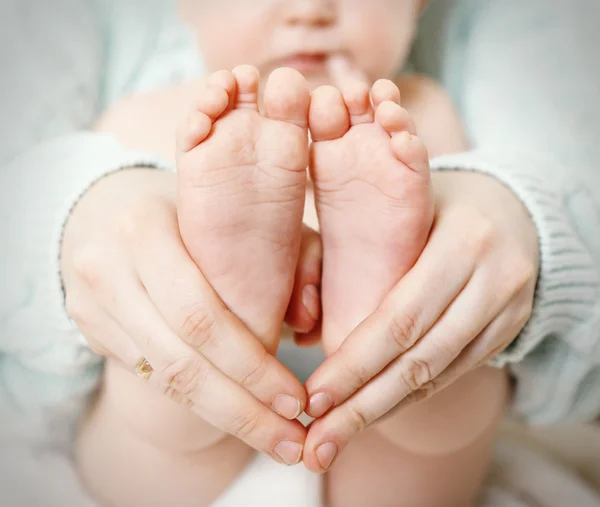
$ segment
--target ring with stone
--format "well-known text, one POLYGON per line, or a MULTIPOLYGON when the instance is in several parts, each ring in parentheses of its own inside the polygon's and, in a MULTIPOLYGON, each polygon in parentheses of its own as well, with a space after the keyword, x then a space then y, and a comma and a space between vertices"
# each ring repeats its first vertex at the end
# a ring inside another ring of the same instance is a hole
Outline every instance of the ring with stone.
POLYGON ((145 357, 142 357, 138 363, 135 369, 137 375, 144 380, 148 381, 153 372, 153 368, 146 359, 145 357))

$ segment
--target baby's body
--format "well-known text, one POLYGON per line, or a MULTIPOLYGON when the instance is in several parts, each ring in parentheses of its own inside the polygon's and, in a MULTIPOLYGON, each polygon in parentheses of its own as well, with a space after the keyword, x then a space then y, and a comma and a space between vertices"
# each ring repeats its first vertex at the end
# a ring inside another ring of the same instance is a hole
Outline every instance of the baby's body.
MULTIPOLYGON (((389 417, 361 434, 340 457, 326 477, 329 505, 345 506, 370 504, 385 506, 469 505, 481 484, 496 423, 505 405, 506 390, 503 373, 485 368, 471 374, 433 398, 389 417)), ((239 440, 222 434, 183 407, 164 397, 116 364, 108 362, 102 396, 83 428, 79 449, 82 471, 91 490, 110 505, 129 505, 135 501, 143 501, 144 505, 208 505, 231 483, 252 457, 252 451, 239 440), (170 477, 170 487, 161 486, 159 491, 153 490, 153 477, 170 477)), ((174 149, 172 132, 185 105, 198 94, 199 82, 181 88, 133 99, 105 117, 100 126, 134 147, 157 150, 167 157, 174 149), (135 118, 135 124, 123 123, 123 118, 135 118)), ((455 130, 436 143, 437 134, 459 126, 449 124, 451 107, 443 93, 426 79, 413 76, 399 80, 404 106, 411 114, 421 137, 435 154, 462 147, 460 130, 455 130), (449 141, 453 138, 457 141, 453 149, 449 141)), ((382 262, 376 250, 364 256, 364 245, 355 245, 357 263, 382 262)), ((347 313, 349 322, 340 323, 351 327, 373 309, 368 306, 354 314, 347 313)), ((315 226, 314 199, 307 199, 305 214, 309 225, 315 226)), ((369 280, 355 281, 357 299, 368 288, 376 292, 369 280)), ((324 333, 325 349, 334 350, 342 333, 330 337, 324 333)), ((355 144, 354 149, 369 152, 382 147, 355 144)), ((376 195, 369 207, 389 203, 376 195)), ((398 271, 390 268, 388 285, 398 278, 398 271)), ((355 203, 362 213, 369 211, 363 203, 355 203)), ((240 263, 240 270, 247 271, 252 265, 240 263)), ((218 238, 212 238, 213 245, 218 245, 218 238)))
MULTIPOLYGON (((277 349, 282 322, 292 289, 300 241, 301 216, 312 228, 320 227, 324 251, 322 290, 323 312, 323 349, 331 355, 357 324, 374 311, 398 280, 408 272, 422 251, 435 218, 427 149, 434 155, 465 150, 464 136, 449 99, 434 83, 420 76, 403 76, 395 82, 374 80, 368 68, 361 74, 371 87, 324 59, 325 63, 307 59, 287 60, 310 79, 291 69, 276 69, 265 84, 254 67, 244 66, 213 74, 205 84, 194 83, 128 101, 111 111, 98 126, 133 148, 151 149, 177 159, 179 225, 189 253, 227 306, 259 337, 269 352, 277 349), (179 130, 177 147, 172 136, 188 103, 196 103, 179 130), (313 184, 306 183, 306 166, 310 167, 313 184), (313 136, 309 153, 308 128, 313 136), (322 85, 330 81, 342 89, 322 85)), ((360 434, 337 459, 326 476, 327 505, 343 507, 362 506, 467 506, 473 503, 484 477, 495 428, 506 403, 507 389, 505 374, 485 367, 471 373, 433 398, 389 415, 360 434)), ((115 363, 108 362, 102 393, 82 428, 78 449, 81 472, 92 493, 107 505, 206 506, 216 499, 246 466, 254 453, 239 439, 224 435, 183 407, 172 402, 115 363)), ((307 7, 294 6, 294 24, 326 23, 325 2, 314 1, 307 7)), ((301 449, 290 445, 274 450, 273 457, 289 464, 299 462, 301 449)), ((319 465, 327 470, 335 456, 325 452, 319 465)))

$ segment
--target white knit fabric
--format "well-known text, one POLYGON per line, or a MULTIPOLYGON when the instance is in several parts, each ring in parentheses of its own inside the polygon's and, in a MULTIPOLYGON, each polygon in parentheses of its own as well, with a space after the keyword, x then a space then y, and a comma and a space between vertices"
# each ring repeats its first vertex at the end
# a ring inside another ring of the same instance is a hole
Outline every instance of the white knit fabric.
POLYGON ((600 113, 600 61, 596 54, 600 41, 597 22, 600 17, 600 4, 595 0, 578 0, 563 2, 507 0, 498 1, 461 0, 456 2, 439 1, 424 20, 424 36, 415 53, 416 65, 436 74, 452 94, 466 126, 474 151, 434 160, 434 170, 464 170, 484 172, 504 182, 525 204, 537 228, 540 247, 541 265, 532 318, 514 344, 494 362, 500 365, 509 363, 517 382, 513 411, 531 423, 548 424, 560 421, 594 419, 600 412, 600 152, 598 117, 600 113))
POLYGON ((0 83, 1 118, 0 129, 0 234, 3 243, 0 255, 0 388, 0 399, 21 410, 55 409, 77 397, 86 396, 98 383, 101 361, 92 354, 65 311, 59 269, 59 250, 63 227, 71 209, 92 183, 116 170, 136 166, 173 170, 172 164, 151 153, 138 153, 127 149, 108 136, 90 132, 104 109, 124 95, 181 80, 198 74, 201 69, 191 34, 175 22, 172 4, 163 0, 146 0, 146 9, 139 9, 139 2, 96 0, 57 0, 52 2, 8 0, 0 5, 0 67, 6 70, 0 83))

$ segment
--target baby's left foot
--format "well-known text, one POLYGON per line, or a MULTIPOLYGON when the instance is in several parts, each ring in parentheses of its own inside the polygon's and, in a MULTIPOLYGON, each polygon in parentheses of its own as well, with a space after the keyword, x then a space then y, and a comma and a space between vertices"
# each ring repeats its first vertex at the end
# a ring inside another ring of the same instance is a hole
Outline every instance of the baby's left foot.
POLYGON ((313 141, 311 149, 311 173, 314 181, 316 206, 319 217, 324 253, 322 288, 323 314, 323 346, 327 354, 334 352, 349 333, 378 306, 383 298, 416 261, 426 243, 433 219, 433 203, 430 184, 428 153, 422 142, 417 138, 414 126, 407 112, 399 104, 400 96, 398 88, 390 80, 377 81, 371 91, 359 81, 347 88, 343 94, 334 87, 326 86, 317 89, 312 96, 309 120, 313 141))

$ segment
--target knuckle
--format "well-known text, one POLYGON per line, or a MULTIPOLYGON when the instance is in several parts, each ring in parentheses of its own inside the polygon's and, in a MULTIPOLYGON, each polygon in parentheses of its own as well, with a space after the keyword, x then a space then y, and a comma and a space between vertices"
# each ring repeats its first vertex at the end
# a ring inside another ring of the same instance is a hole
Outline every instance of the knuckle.
POLYGON ((237 416, 232 419, 229 430, 230 434, 241 440, 246 441, 251 438, 253 434, 255 434, 257 430, 261 425, 261 419, 259 414, 255 411, 251 411, 237 416))
POLYGON ((466 204, 462 204, 455 207, 453 217, 456 224, 456 230, 462 232, 458 237, 458 246, 462 252, 473 252, 475 255, 480 256, 488 251, 493 244, 495 235, 495 228, 493 222, 488 218, 481 214, 480 210, 474 206, 466 204))
POLYGON ((503 296, 508 300, 516 296, 528 288, 534 289, 537 276, 535 269, 531 262, 525 259, 521 256, 517 256, 507 261, 505 269, 499 274, 500 282, 501 296, 503 296))
POLYGON ((513 262, 512 273, 513 271, 512 282, 514 287, 519 290, 526 287, 534 284, 537 278, 537 270, 532 262, 524 256, 521 256, 513 262))
POLYGON ((185 317, 181 326, 182 338, 191 346, 199 350, 214 336, 216 321, 213 314, 202 304, 196 304, 187 309, 185 317))
POLYGON ((172 387, 168 385, 163 387, 163 395, 178 404, 186 408, 193 408, 194 405, 191 399, 187 397, 172 387))
POLYGON ((369 425, 371 420, 368 415, 362 410, 356 407, 349 406, 348 409, 348 416, 351 424, 356 433, 364 431, 369 425))
POLYGON ((488 253, 492 249, 494 245, 495 231, 493 223, 487 218, 479 216, 473 220, 474 222, 470 235, 468 236, 467 247, 481 255, 488 253))
POLYGON ((105 258, 100 249, 92 245, 88 245, 83 247, 73 255, 72 262, 73 269, 78 279, 88 286, 93 287, 97 287, 103 278, 104 272, 104 266, 105 258))
POLYGON ((116 227, 117 235, 125 241, 139 241, 146 233, 148 226, 156 223, 159 206, 151 206, 143 202, 136 202, 134 205, 119 217, 116 227))
POLYGON ((419 331, 416 318, 405 312, 400 314, 394 313, 389 323, 388 330, 390 340, 397 345, 400 353, 404 353, 413 346, 419 336, 419 331))
POLYGON ((436 383, 432 380, 423 385, 420 389, 412 392, 407 398, 407 402, 412 404, 422 402, 426 400, 431 398, 436 393, 438 389, 436 383))
POLYGON ((194 407, 194 405, 193 401, 189 398, 181 394, 177 401, 178 401, 179 404, 185 408, 186 408, 190 409, 194 407))
POLYGON ((204 387, 206 383, 207 371, 197 358, 189 357, 185 357, 179 359, 164 369, 164 375, 167 382, 167 386, 181 395, 187 397, 193 394, 198 394, 204 387))
POLYGON ((138 238, 143 225, 145 223, 149 220, 148 213, 141 210, 136 210, 124 214, 120 217, 117 226, 117 235, 125 240, 138 238), (144 220, 144 215, 146 216, 146 220, 144 220))
POLYGON ((183 398, 182 394, 176 390, 170 385, 167 384, 160 386, 160 391, 161 389, 162 394, 171 400, 176 402, 177 403, 183 398))
POLYGON ((430 367, 426 361, 415 359, 409 359, 405 368, 401 369, 400 378, 401 380, 412 392, 417 391, 427 384, 432 381, 432 377, 430 367))
POLYGON ((349 381, 353 392, 364 386, 369 382, 370 378, 367 371, 358 364, 353 364, 349 363, 345 366, 350 378, 349 381))
POLYGON ((262 354, 256 359, 252 361, 239 384, 246 388, 251 388, 259 384, 265 377, 269 369, 268 360, 269 354, 264 350, 262 354))
POLYGON ((185 396, 180 396, 182 397, 178 400, 180 405, 186 408, 193 408, 194 404, 192 400, 189 398, 185 396))

